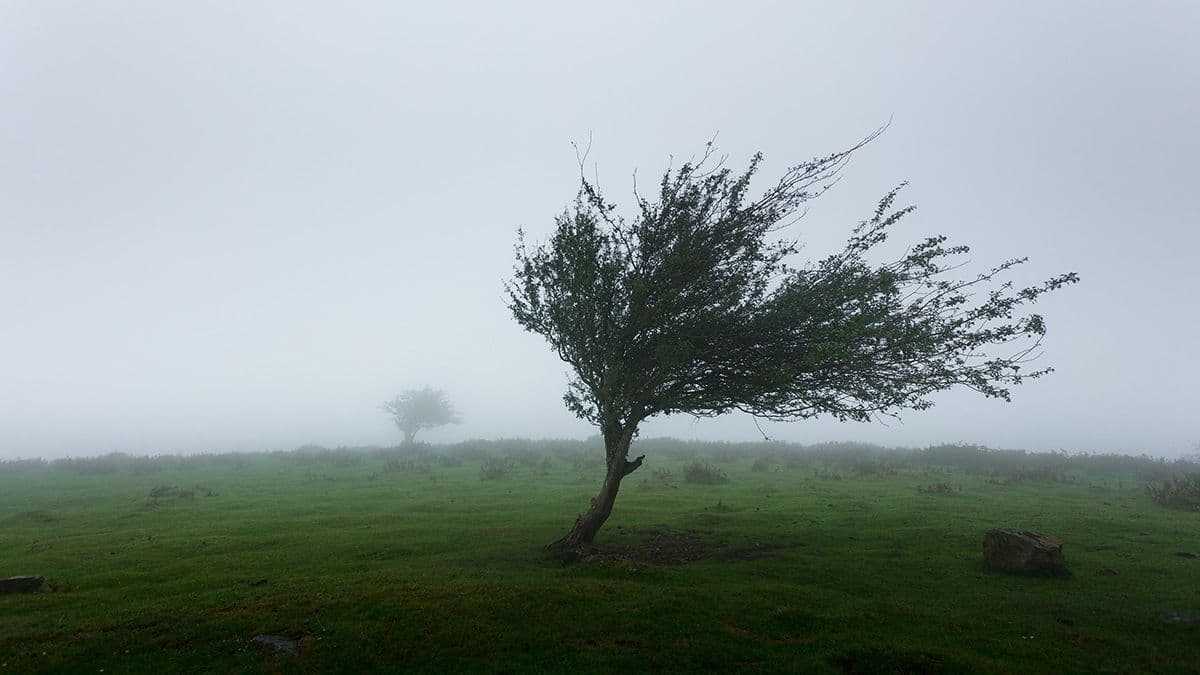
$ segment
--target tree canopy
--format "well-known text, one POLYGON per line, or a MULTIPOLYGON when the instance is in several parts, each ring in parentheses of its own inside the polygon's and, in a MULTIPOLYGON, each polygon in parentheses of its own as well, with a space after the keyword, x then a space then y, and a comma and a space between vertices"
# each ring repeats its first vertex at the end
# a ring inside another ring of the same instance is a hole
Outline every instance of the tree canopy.
POLYGON ((393 416, 395 423, 404 435, 405 445, 414 443, 415 436, 420 430, 458 423, 462 420, 454 409, 445 393, 441 390, 426 386, 421 389, 406 390, 391 400, 380 405, 381 409, 393 416))
POLYGON ((1026 259, 1009 259, 966 279, 952 276, 968 248, 939 235, 922 239, 894 261, 874 262, 870 256, 913 207, 896 207, 900 186, 885 194, 869 217, 855 226, 842 250, 816 261, 795 261, 800 244, 781 235, 807 202, 827 190, 848 160, 872 136, 850 149, 790 166, 776 183, 755 196, 750 189, 763 157, 757 153, 743 172, 735 173, 714 158, 711 142, 702 158, 664 173, 653 200, 635 192, 636 212, 627 220, 585 176, 573 206, 559 216, 548 242, 531 246, 519 232, 514 276, 507 287, 510 312, 522 327, 543 336, 574 372, 564 399, 571 411, 599 426, 606 442, 610 473, 627 474, 641 464, 625 458, 639 422, 651 416, 676 413, 710 416, 737 410, 773 420, 794 420, 824 415, 859 421, 932 406, 929 394, 960 385, 994 398, 1010 399, 1010 387, 1050 372, 1051 368, 1027 369, 1047 328, 1042 316, 1019 311, 1048 292, 1077 281, 1075 273, 1056 275, 1037 285, 1019 289, 999 278, 1026 259))

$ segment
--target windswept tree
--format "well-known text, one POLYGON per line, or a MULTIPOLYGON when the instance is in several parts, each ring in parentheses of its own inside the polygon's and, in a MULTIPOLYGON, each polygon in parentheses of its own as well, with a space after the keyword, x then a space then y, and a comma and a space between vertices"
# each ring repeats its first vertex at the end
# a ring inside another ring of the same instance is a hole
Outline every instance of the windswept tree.
POLYGON ((777 235, 796 218, 804 204, 826 190, 854 152, 878 134, 874 134, 851 149, 794 165, 760 195, 749 190, 762 156, 756 154, 745 171, 736 174, 714 159, 711 142, 702 158, 665 172, 653 199, 635 193, 636 210, 627 220, 584 175, 573 207, 562 213, 548 242, 531 246, 519 231, 515 271, 506 287, 510 311, 522 327, 543 336, 574 372, 563 400, 572 412, 598 426, 604 441, 607 471, 599 493, 557 545, 567 552, 585 552, 610 514, 622 480, 642 465, 644 455, 631 460, 628 453, 643 419, 676 413, 710 417, 737 410, 770 420, 787 421, 826 415, 842 420, 866 421, 903 410, 930 408, 932 393, 958 386, 1008 401, 1011 387, 1052 370, 1023 368, 1036 354, 1046 327, 1041 315, 1019 313, 1045 293, 1077 281, 1075 273, 1057 275, 1038 285, 1019 289, 999 278, 1026 259, 1010 259, 978 275, 954 278, 966 246, 948 245, 944 235, 925 238, 891 262, 872 262, 870 254, 913 207, 895 208, 898 188, 885 195, 869 218, 855 226, 843 250, 818 261, 794 263, 799 245, 777 235))
POLYGON ((380 405, 382 410, 392 415, 396 425, 404 435, 404 445, 411 445, 420 430, 458 423, 462 421, 443 391, 426 386, 421 389, 408 390, 380 405))

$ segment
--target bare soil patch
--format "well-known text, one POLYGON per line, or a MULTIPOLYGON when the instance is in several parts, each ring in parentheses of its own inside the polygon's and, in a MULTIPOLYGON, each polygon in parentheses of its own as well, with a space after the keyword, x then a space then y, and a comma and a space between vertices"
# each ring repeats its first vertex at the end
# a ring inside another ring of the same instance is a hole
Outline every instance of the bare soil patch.
POLYGON ((709 541, 700 537, 700 532, 693 530, 679 532, 667 530, 652 530, 638 533, 648 536, 645 540, 637 545, 611 551, 594 553, 585 558, 590 561, 603 562, 627 562, 665 566, 690 564, 724 548, 727 543, 709 541))
POLYGON ((762 544, 757 544, 753 546, 728 550, 722 552, 718 557, 723 561, 727 562, 750 561, 773 557, 780 548, 779 546, 762 544))
POLYGON ((636 545, 610 551, 597 552, 587 556, 587 560, 597 562, 616 562, 668 566, 687 565, 708 557, 714 558, 723 562, 734 562, 756 560, 774 556, 780 547, 758 543, 748 547, 730 548, 726 541, 708 539, 704 535, 712 535, 711 531, 703 530, 674 531, 665 529, 650 530, 636 530, 635 533, 645 536, 644 540, 636 545))

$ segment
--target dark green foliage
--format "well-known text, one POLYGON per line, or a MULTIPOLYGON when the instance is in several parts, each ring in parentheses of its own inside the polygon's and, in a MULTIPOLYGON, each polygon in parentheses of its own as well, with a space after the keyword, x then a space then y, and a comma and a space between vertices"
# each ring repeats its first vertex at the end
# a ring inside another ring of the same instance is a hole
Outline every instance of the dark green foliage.
POLYGON ((1163 506, 1187 510, 1200 511, 1200 472, 1165 480, 1158 484, 1151 483, 1147 485, 1147 491, 1155 502, 1163 506))
POLYGON ((640 420, 660 414, 716 415, 736 409, 784 421, 827 414, 843 420, 866 420, 901 409, 930 407, 929 394, 960 384, 992 397, 1009 399, 1009 387, 1050 370, 1022 370, 1046 329, 1039 315, 1015 316, 1022 306, 1078 278, 1073 274, 1058 275, 1036 286, 1016 290, 1008 281, 986 289, 1024 259, 1008 260, 986 272, 960 280, 949 277, 966 246, 947 246, 945 236, 930 237, 912 246, 902 258, 882 265, 868 261, 869 254, 913 207, 893 208, 898 190, 886 194, 869 219, 855 227, 843 251, 814 263, 792 264, 798 243, 773 238, 807 201, 821 194, 856 148, 792 166, 767 192, 752 198, 749 187, 762 158, 756 155, 744 173, 706 165, 712 154, 663 175, 655 201, 638 196, 636 216, 627 222, 586 178, 573 208, 559 217, 548 244, 530 247, 520 239, 515 277, 508 287, 511 313, 522 326, 545 337, 576 374, 564 399, 571 410, 603 429, 635 427, 640 420), (982 355, 1004 346, 1007 356, 982 355))

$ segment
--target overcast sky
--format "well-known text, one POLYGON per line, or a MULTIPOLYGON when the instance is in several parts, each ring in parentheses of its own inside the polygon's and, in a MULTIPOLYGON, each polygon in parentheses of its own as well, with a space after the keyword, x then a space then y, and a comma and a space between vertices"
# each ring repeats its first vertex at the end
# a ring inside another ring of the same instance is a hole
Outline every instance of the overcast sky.
MULTIPOLYGON (((888 188, 908 180, 902 199, 919 207, 892 236, 913 241, 938 232, 971 246, 974 265, 1027 255, 1018 284, 1076 270, 1083 281, 1038 304, 1049 325, 1042 361, 1058 372, 1017 389, 1010 405, 960 390, 940 394, 935 408, 884 426, 817 421, 763 425, 771 437, 803 442, 851 440, 911 446, 960 441, 1005 447, 1179 455, 1200 440, 1199 170, 1200 144, 1200 2, 707 3, 65 2, 0 0, 0 457, 280 449, 302 444, 394 444, 401 437, 377 405, 402 389, 429 384, 448 391, 465 423, 424 434, 431 441, 502 437, 583 437, 593 432, 562 407, 567 371, 538 336, 522 332, 506 311, 503 294, 518 226, 541 239, 576 192, 578 173, 572 141, 594 140, 589 162, 612 199, 628 205, 634 169, 646 181, 714 136, 734 167, 761 149, 763 186, 789 164, 845 148, 892 118, 888 132, 857 154, 840 183, 794 229, 813 259, 831 253, 888 188)), ((673 418, 646 423, 642 434, 749 441, 759 437, 750 417, 673 418)))

